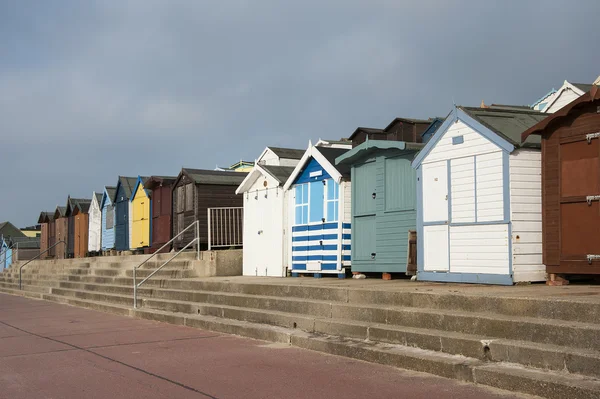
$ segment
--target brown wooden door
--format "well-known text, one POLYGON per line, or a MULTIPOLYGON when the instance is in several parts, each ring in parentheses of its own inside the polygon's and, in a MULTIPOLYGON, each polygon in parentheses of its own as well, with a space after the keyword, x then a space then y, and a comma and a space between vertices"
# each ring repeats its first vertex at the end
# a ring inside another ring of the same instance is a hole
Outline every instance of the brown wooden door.
POLYGON ((79 258, 84 258, 87 252, 88 236, 88 214, 78 214, 75 218, 75 232, 74 237, 75 241, 74 246, 74 257, 79 258))
POLYGON ((592 273, 594 268, 600 267, 600 261, 592 261, 592 267, 588 263, 587 255, 600 255, 600 201, 596 199, 588 201, 588 196, 600 196, 600 139, 593 139, 589 142, 585 138, 575 141, 569 139, 561 143, 560 148, 560 243, 561 267, 567 266, 571 273, 592 273))

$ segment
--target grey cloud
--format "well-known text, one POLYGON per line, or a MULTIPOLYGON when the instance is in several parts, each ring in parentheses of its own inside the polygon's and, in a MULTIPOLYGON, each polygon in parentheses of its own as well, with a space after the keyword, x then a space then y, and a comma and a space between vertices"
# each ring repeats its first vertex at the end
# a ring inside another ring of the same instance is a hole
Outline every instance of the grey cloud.
POLYGON ((0 192, 0 220, 10 219, 18 224, 32 224, 40 211, 62 204, 68 194, 83 196, 115 182, 117 175, 176 174, 182 166, 211 168, 244 159, 254 159, 267 144, 305 148, 309 139, 343 137, 359 126, 383 127, 396 116, 422 117, 447 115, 453 103, 475 105, 481 102, 529 104, 565 79, 590 83, 600 72, 597 45, 600 34, 591 29, 600 10, 598 1, 516 1, 494 2, 468 1, 312 1, 298 2, 233 0, 216 2, 179 0, 43 1, 0 2, 0 163, 12 175, 0 192))

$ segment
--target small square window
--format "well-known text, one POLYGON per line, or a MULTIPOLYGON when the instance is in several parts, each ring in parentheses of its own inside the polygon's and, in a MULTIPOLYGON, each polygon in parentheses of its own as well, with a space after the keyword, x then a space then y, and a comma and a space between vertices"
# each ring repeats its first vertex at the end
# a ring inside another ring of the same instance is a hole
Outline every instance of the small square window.
POLYGON ((464 143, 464 138, 461 134, 461 136, 457 136, 452 138, 452 144, 454 145, 458 145, 464 143))

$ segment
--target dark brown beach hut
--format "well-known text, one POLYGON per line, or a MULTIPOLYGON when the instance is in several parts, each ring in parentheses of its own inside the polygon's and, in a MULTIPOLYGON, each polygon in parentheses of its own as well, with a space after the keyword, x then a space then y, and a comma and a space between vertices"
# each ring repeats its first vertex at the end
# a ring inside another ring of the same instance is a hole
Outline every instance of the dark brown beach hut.
MULTIPOLYGON (((172 189, 177 177, 159 176, 151 176, 144 184, 145 190, 150 190, 151 206, 151 244, 147 251, 150 254, 155 252, 172 238, 172 189)), ((171 246, 167 246, 162 252, 168 252, 171 246)))
POLYGON ((556 275, 569 274, 600 274, 600 175, 600 87, 592 86, 591 90, 523 133, 523 140, 533 133, 542 137, 542 239, 543 261, 550 276, 550 281, 563 282, 567 280, 556 275))
MULTIPOLYGON (((175 236, 195 221, 199 221, 201 247, 206 247, 208 243, 208 219, 207 212, 208 208, 229 207, 243 207, 243 198, 234 192, 248 174, 244 172, 228 172, 183 168, 174 184, 172 195, 173 223, 173 236, 175 236)), ((181 248, 194 239, 194 229, 190 229, 174 242, 174 247, 181 248)))

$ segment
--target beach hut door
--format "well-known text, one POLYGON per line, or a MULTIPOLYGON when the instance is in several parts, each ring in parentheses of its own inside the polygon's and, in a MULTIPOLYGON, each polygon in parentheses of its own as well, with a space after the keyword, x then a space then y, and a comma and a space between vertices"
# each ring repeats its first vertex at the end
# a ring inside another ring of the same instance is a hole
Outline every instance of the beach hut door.
POLYGON ((583 263, 583 267, 600 261, 600 198, 600 138, 595 138, 588 140, 584 139, 567 143, 561 143, 560 150, 561 169, 560 174, 560 210, 561 214, 560 253, 562 262, 570 262, 574 265, 583 263))
POLYGON ((423 219, 424 225, 423 229, 424 235, 424 270, 429 271, 449 271, 449 229, 448 225, 449 213, 448 172, 446 161, 437 162, 423 165, 422 181, 423 195, 423 219))
POLYGON ((307 271, 318 271, 322 270, 322 265, 324 257, 323 226, 325 221, 324 216, 324 198, 325 192, 324 185, 325 181, 310 181, 309 197, 310 204, 309 209, 309 231, 310 239, 308 247, 307 271))

